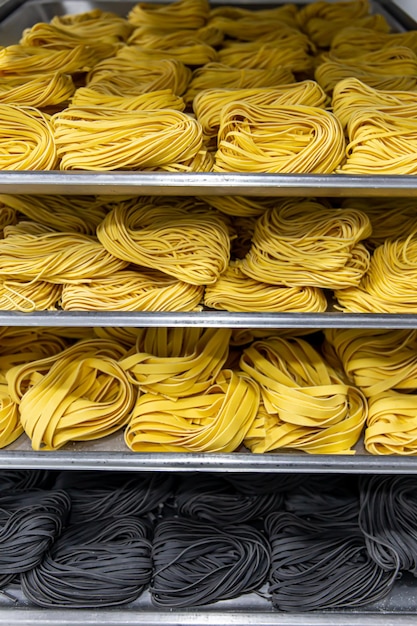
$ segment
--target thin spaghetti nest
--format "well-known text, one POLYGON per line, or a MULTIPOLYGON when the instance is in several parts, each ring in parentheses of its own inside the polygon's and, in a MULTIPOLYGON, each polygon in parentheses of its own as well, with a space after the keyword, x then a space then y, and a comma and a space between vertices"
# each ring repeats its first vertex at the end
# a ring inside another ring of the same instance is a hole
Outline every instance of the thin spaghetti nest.
POLYGON ((368 268, 370 255, 360 242, 371 233, 370 221, 365 214, 354 209, 346 209, 336 210, 327 208, 319 202, 312 200, 287 200, 279 207, 267 211, 258 219, 249 252, 238 265, 242 272, 253 279, 272 284, 292 286, 313 286, 322 288, 341 289, 358 284, 368 268))
POLYGON ((78 169, 103 171, 118 169, 142 169, 148 167, 156 167, 184 162, 196 156, 202 145, 202 129, 197 121, 184 113, 170 109, 139 111, 126 111, 104 108, 72 107, 54 115, 52 120, 57 151, 61 159, 60 167, 64 170, 78 169))
POLYGON ((196 285, 213 284, 228 265, 230 254, 230 241, 227 223, 221 214, 204 206, 191 207, 166 203, 154 204, 145 200, 141 202, 133 201, 116 205, 98 228, 97 235, 103 246, 112 254, 131 263, 162 271, 182 281, 196 285))

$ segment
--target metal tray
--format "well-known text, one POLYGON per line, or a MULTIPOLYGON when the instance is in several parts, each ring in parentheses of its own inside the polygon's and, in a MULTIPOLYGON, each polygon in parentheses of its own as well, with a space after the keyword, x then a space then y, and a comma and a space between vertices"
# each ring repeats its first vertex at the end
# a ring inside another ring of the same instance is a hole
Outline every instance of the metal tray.
MULTIPOLYGON (((183 174, 127 172, 100 173, 96 172, 11 172, 1 171, 0 176, 0 193, 60 194, 88 194, 195 195, 300 196, 340 197, 345 196, 378 196, 383 195, 417 197, 417 177, 411 176, 297 175, 221 173, 205 173, 183 174)), ((87 11, 93 8, 102 8, 125 16, 135 3, 131 0, 28 0, 6 0, 0 8, 0 42, 3 47, 18 41, 22 31, 38 22, 50 20, 53 16, 87 11)), ((396 31, 417 28, 416 22, 388 0, 374 0, 372 4, 374 11, 384 14, 396 31)), ((250 0, 213 0, 213 4, 232 4, 250 7, 278 5, 275 0, 262 0, 262 4, 250 0)), ((306 4, 301 0, 294 0, 299 4, 306 4)))

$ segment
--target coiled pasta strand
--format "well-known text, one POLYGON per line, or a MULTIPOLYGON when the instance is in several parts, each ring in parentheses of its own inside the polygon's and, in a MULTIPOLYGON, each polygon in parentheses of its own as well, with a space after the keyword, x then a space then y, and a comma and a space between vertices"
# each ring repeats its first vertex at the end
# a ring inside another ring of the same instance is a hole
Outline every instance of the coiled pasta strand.
POLYGON ((203 295, 203 287, 179 281, 159 272, 150 270, 146 271, 121 270, 107 277, 76 285, 72 284, 63 285, 61 305, 64 310, 87 310, 164 311, 192 311, 199 310, 199 305, 203 295))
POLYGON ((414 230, 407 238, 386 241, 383 245, 376 248, 371 259, 369 269, 357 287, 336 291, 335 295, 338 303, 335 308, 349 312, 415 313, 417 309, 417 295, 414 288, 415 281, 417 277, 417 231, 414 230))
POLYGON ((250 277, 267 283, 294 286, 310 285, 325 288, 347 287, 351 284, 358 284, 369 265, 369 254, 359 242, 371 234, 371 226, 368 217, 363 213, 354 209, 344 209, 335 211, 314 200, 288 200, 282 202, 281 206, 267 211, 258 218, 249 253, 239 264, 240 269, 250 277))
POLYGON ((200 92, 207 89, 247 89, 264 88, 269 87, 274 88, 280 85, 288 85, 295 82, 294 74, 288 69, 284 67, 279 67, 268 69, 242 69, 215 62, 207 64, 194 70, 186 92, 184 98, 187 103, 191 103, 200 92))
POLYGON ((115 271, 126 267, 127 263, 112 256, 95 238, 77 233, 47 233, 37 235, 25 234, 9 236, 0 241, 0 253, 1 259, 0 278, 4 280, 34 281, 41 280, 57 284, 69 282, 82 282, 86 280, 110 275, 115 271))
POLYGON ((98 228, 97 235, 103 246, 111 253, 128 262, 162 271, 182 281, 196 285, 213 284, 228 265, 230 254, 230 242, 227 224, 221 214, 203 207, 188 208, 179 206, 173 206, 168 203, 155 206, 150 203, 139 204, 134 202, 116 205, 98 228))
POLYGON ((156 48, 134 45, 127 46, 124 50, 128 49, 132 55, 145 61, 150 60, 174 59, 180 61, 186 65, 193 66, 200 66, 217 60, 218 54, 214 48, 190 37, 189 36, 181 45, 156 48))
POLYGON ((95 106, 97 107, 114 108, 128 111, 139 110, 172 109, 182 111, 186 108, 183 100, 180 96, 176 96, 171 90, 164 90, 149 92, 133 96, 124 96, 124 97, 101 93, 95 90, 94 86, 92 87, 85 87, 77 89, 71 100, 70 107, 85 107, 90 108, 95 106))
POLYGON ((347 130, 348 134, 348 144, 346 150, 346 161, 337 168, 337 173, 378 175, 383 174, 417 174, 417 163, 415 157, 417 146, 417 119, 392 115, 369 109, 361 109, 353 113, 348 122, 347 130))
POLYGON ((336 85, 333 91, 332 102, 332 108, 334 113, 346 128, 354 112, 367 109, 368 110, 374 109, 381 113, 386 113, 407 118, 417 116, 417 93, 410 91, 391 91, 375 89, 356 78, 349 78, 341 81, 336 85))
POLYGON ((191 75, 191 70, 180 61, 173 59, 152 60, 140 58, 135 59, 129 55, 123 57, 119 56, 98 63, 87 76, 87 86, 101 92, 120 96, 139 95, 143 93, 168 89, 172 90, 174 94, 181 95, 185 92, 191 75))
POLYGON ((302 29, 313 18, 322 18, 331 21, 341 19, 352 19, 365 16, 369 14, 371 9, 369 0, 345 0, 336 4, 328 2, 324 0, 319 0, 304 6, 296 13, 296 21, 302 29))
POLYGON ((91 9, 93 10, 81 13, 62 15, 56 15, 51 19, 50 23, 65 32, 73 33, 85 39, 90 42, 96 39, 103 42, 108 41, 112 42, 117 41, 125 41, 128 37, 132 30, 132 26, 127 19, 121 17, 114 13, 104 11, 100 9, 91 9))
POLYGON ((24 431, 20 421, 20 416, 17 404, 12 401, 8 393, 7 385, 3 383, 0 386, 0 448, 4 448, 12 443, 22 435, 24 431))
POLYGON ((330 54, 325 56, 323 62, 315 69, 315 79, 328 94, 335 88, 336 84, 346 78, 356 78, 370 86, 378 89, 395 90, 416 90, 417 56, 411 49, 404 47, 392 48, 384 48, 376 52, 365 53, 351 59, 339 59, 330 54))
POLYGON ((0 104, 0 170, 51 170, 57 166, 58 160, 53 134, 50 116, 33 107, 12 105, 13 104, 0 104))
POLYGON ((236 20, 235 18, 222 16, 212 17, 209 22, 209 25, 219 30, 229 37, 241 41, 274 41, 283 45, 299 46, 309 51, 313 51, 314 47, 308 37, 298 29, 284 22, 277 20, 271 20, 270 16, 262 17, 258 17, 256 15, 246 16, 236 20))
POLYGON ((194 39, 200 43, 204 43, 213 47, 221 46, 224 37, 222 32, 214 26, 208 25, 202 28, 193 30, 187 29, 180 29, 172 31, 150 27, 146 26, 137 26, 129 39, 129 43, 145 47, 164 48, 168 46, 177 46, 182 44, 187 39, 194 39))
POLYGON ((213 19, 222 18, 232 19, 237 21, 246 18, 250 18, 254 21, 259 20, 269 19, 273 22, 283 22, 293 27, 297 27, 296 15, 298 10, 296 5, 292 3, 287 3, 279 6, 268 8, 260 8, 252 9, 242 6, 233 6, 223 5, 211 7, 209 25, 213 19))
POLYGON ((279 43, 271 43, 245 42, 241 43, 233 42, 224 45, 222 49, 218 52, 218 61, 223 64, 244 69, 272 69, 278 67, 286 68, 294 72, 309 72, 313 67, 313 58, 309 53, 298 46, 280 46, 279 43))
POLYGON ((207 89, 196 95, 193 101, 193 110, 203 129, 204 134, 209 137, 216 136, 219 130, 223 108, 227 105, 241 102, 263 108, 296 105, 301 105, 324 108, 328 102, 326 94, 316 82, 307 80, 302 82, 273 88, 239 89, 207 89))
POLYGON ((55 72, 57 73, 38 75, 25 75, 11 76, 4 78, 0 81, 0 103, 24 105, 41 108, 42 109, 66 103, 76 90, 70 75, 55 72))
POLYGON ((287 339, 272 337, 254 343, 243 351, 240 363, 241 369, 261 386, 261 397, 265 406, 259 412, 253 428, 244 443, 256 454, 285 447, 301 449, 310 453, 324 453, 353 454, 351 448, 358 440, 367 417, 367 406, 365 398, 361 391, 343 381, 337 374, 307 342, 299 338, 287 339))
POLYGON ((208 0, 175 0, 167 5, 160 5, 156 3, 138 3, 132 8, 128 15, 129 22, 135 26, 145 26, 167 30, 174 31, 178 29, 198 29, 204 27, 208 19, 210 11, 208 0))
MULTIPOLYGON (((104 202, 100 197, 90 196, 34 195, 18 195, 0 194, 0 211, 13 211, 25 216, 34 222, 41 224, 62 232, 74 232, 89 235, 95 235, 97 227, 104 218, 107 212, 104 202)), ((9 223, 15 223, 14 219, 9 223)))
POLYGON ((224 272, 214 284, 206 287, 204 297, 204 305, 216 309, 237 312, 324 312, 327 308, 327 301, 322 291, 314 287, 293 287, 275 286, 257 281, 244 275, 236 265, 232 265, 224 272))
POLYGON ((374 396, 369 401, 369 414, 364 439, 365 447, 368 452, 375 455, 393 454, 398 455, 417 455, 417 398, 415 393, 401 393, 394 391, 387 391, 374 396))
POLYGON ((367 397, 372 397, 391 390, 411 392, 417 389, 417 331, 396 330, 325 329, 326 342, 334 351, 343 367, 343 370, 353 384, 360 388, 367 397))
POLYGON ((224 369, 216 378, 214 383, 202 394, 195 393, 190 397, 183 397, 172 399, 148 393, 143 394, 138 400, 132 414, 131 420, 125 432, 125 440, 130 449, 134 451, 207 452, 232 452, 240 446, 256 415, 259 403, 259 388, 254 381, 240 373, 224 369))
POLYGON ((391 198, 350 198, 352 199, 342 201, 342 206, 346 208, 353 208, 364 212, 370 220, 372 228, 372 234, 366 239, 365 244, 368 249, 373 250, 384 243, 387 239, 398 239, 402 237, 406 234, 417 229, 417 204, 415 200, 410 198, 397 198, 394 200, 391 198))
POLYGON ((28 283, 14 280, 0 280, 0 310, 18 310, 24 312, 30 312, 38 310, 56 310, 58 302, 61 296, 61 286, 43 281, 32 281, 28 283))
POLYGON ((342 127, 338 119, 329 112, 319 108, 300 105, 259 107, 242 102, 226 105, 222 111, 214 171, 262 172, 269 173, 332 173, 344 158, 345 144, 342 127))
POLYGON ((131 379, 144 392, 171 398, 183 398, 199 394, 204 394, 215 381, 222 369, 227 359, 229 352, 230 329, 168 328, 143 329, 137 333, 135 347, 121 363, 124 370, 128 372, 131 379))
POLYGON ((126 111, 104 108, 71 107, 53 116, 52 120, 57 151, 61 159, 60 167, 64 170, 77 169, 102 171, 118 169, 138 169, 180 163, 194 157, 202 147, 202 129, 197 121, 184 113, 169 109, 149 111, 126 111))
POLYGON ((6 226, 16 224, 18 219, 17 214, 14 208, 3 203, 0 198, 0 238, 4 238, 4 230, 6 226))
POLYGON ((82 44, 71 49, 59 50, 51 50, 46 48, 17 45, 8 46, 0 50, 0 76, 3 77, 34 74, 37 75, 46 73, 57 72, 64 74, 74 74, 80 72, 87 72, 97 63, 98 59, 94 49, 82 44))
POLYGON ((202 149, 192 158, 179 163, 166 165, 156 168, 157 167, 149 168, 143 168, 147 171, 185 172, 208 172, 212 171, 214 164, 214 155, 210 150, 202 149))
POLYGON ((365 28, 372 31, 386 34, 390 32, 391 28, 385 17, 381 13, 350 19, 343 18, 334 20, 330 20, 321 18, 311 18, 304 27, 304 31, 315 45, 321 48, 326 48, 331 47, 335 38, 348 27, 355 30, 365 28))
POLYGON ((340 59, 347 58, 347 59, 361 55, 365 52, 377 52, 382 48, 404 46, 409 48, 417 53, 417 31, 412 31, 389 33, 378 31, 371 28, 349 26, 338 32, 332 40, 331 49, 331 54, 340 59))

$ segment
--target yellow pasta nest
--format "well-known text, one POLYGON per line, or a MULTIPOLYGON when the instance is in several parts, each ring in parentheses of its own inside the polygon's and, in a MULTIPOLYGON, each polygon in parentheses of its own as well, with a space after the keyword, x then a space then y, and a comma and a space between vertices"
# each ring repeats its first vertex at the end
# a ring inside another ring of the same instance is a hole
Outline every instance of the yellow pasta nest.
POLYGON ((293 27, 297 27, 296 15, 298 10, 296 4, 288 3, 283 5, 270 8, 259 9, 261 8, 251 9, 241 6, 234 6, 222 5, 211 8, 210 13, 209 25, 214 19, 221 18, 225 18, 237 21, 248 18, 254 21, 269 19, 272 22, 285 23, 293 27))
POLYGON ((415 288, 417 277, 417 231, 413 230, 409 237, 393 240, 389 240, 374 250, 369 269, 357 287, 335 292, 339 310, 350 312, 377 313, 417 313, 417 294, 415 288))
POLYGON ((171 90, 163 90, 145 93, 133 96, 117 96, 110 94, 103 94, 90 87, 78 88, 71 101, 71 107, 95 107, 114 108, 128 111, 143 110, 173 109, 181 111, 185 110, 185 104, 183 100, 180 96, 176 96, 171 90))
POLYGON ((27 75, 10 76, 0 81, 0 103, 10 104, 25 105, 44 109, 45 108, 59 105, 67 102, 74 92, 75 88, 71 76, 59 73, 51 73, 53 74, 27 75))
MULTIPOLYGON (((200 200, 201 200, 225 214, 228 215, 246 217, 253 217, 261 215, 268 209, 277 205, 277 198, 261 197, 237 196, 200 196, 200 200)), ((235 226, 235 219, 232 225, 235 226)))
POLYGON ((206 392, 215 381, 225 363, 229 353, 230 329, 170 328, 149 328, 141 330, 137 335, 135 347, 122 362, 122 366, 129 374, 133 382, 138 385, 141 391, 162 395, 166 397, 177 398, 186 397, 206 392))
POLYGON ((170 109, 141 111, 126 111, 104 108, 72 107, 54 115, 52 119, 57 150, 61 160, 60 167, 64 170, 77 169, 102 171, 120 169, 140 169, 180 163, 195 157, 202 145, 202 129, 197 121, 184 113, 170 109))
POLYGON ((9 280, 0 280, 0 310, 18 310, 24 312, 30 312, 44 310, 56 310, 61 294, 61 286, 43 281, 38 281, 24 282, 9 280))
POLYGON ((231 42, 224 44, 223 48, 218 52, 218 59, 220 63, 231 66, 246 69, 256 68, 257 69, 272 69, 278 67, 283 67, 295 72, 307 72, 311 70, 313 66, 313 57, 301 47, 297 46, 280 46, 279 43, 251 42, 231 42))
POLYGON ((168 4, 146 3, 139 3, 133 7, 128 16, 129 22, 135 26, 145 26, 174 31, 178 29, 198 29, 204 26, 209 16, 210 10, 209 4, 207 0, 177 0, 168 4))
POLYGON ((282 448, 295 448, 311 453, 322 453, 352 454, 352 448, 358 441, 367 417, 367 405, 365 397, 358 389, 345 383, 337 374, 308 343, 299 338, 287 339, 274 337, 256 342, 244 350, 239 365, 261 388, 261 397, 264 405, 245 441, 252 452, 261 453, 282 448))
POLYGON ((386 174, 393 175, 417 174, 417 163, 416 159, 417 147, 417 119, 393 115, 370 109, 362 109, 353 113, 348 122, 347 130, 348 134, 348 144, 346 150, 346 160, 338 169, 338 173, 375 175, 386 174))
POLYGON ((339 82, 347 78, 356 78, 368 85, 377 89, 396 90, 415 90, 417 86, 417 56, 411 49, 403 47, 384 48, 377 52, 366 53, 351 59, 341 59, 335 58, 331 55, 326 55, 325 60, 315 69, 315 78, 325 91, 330 93, 339 82))
POLYGON ((142 204, 134 201, 130 203, 121 203, 112 210, 98 228, 97 235, 103 246, 112 254, 128 262, 162 271, 182 281, 196 285, 213 284, 228 265, 230 254, 230 242, 228 228, 222 215, 205 207, 188 208, 168 203, 156 206, 145 200, 142 204))
POLYGON ((75 34, 85 39, 90 42, 97 40, 104 42, 125 41, 133 29, 128 20, 113 13, 104 11, 100 9, 93 9, 90 11, 82 13, 54 16, 49 23, 62 31, 75 34))
POLYGON ((13 442, 24 432, 20 420, 18 405, 12 401, 8 393, 7 385, 4 384, 0 384, 0 448, 4 448, 13 442))
POLYGON ((98 340, 82 341, 53 357, 13 368, 7 372, 7 380, 11 397, 19 402, 19 409, 23 428, 30 439, 34 450, 52 450, 60 448, 68 442, 78 440, 85 441, 100 438, 119 430, 127 423, 136 398, 136 391, 118 362, 124 351, 113 341, 98 340))
POLYGON ((373 110, 378 112, 406 118, 415 117, 417 114, 417 92, 386 90, 375 89, 355 78, 347 78, 338 83, 334 89, 332 99, 332 106, 334 114, 338 117, 344 127, 348 127, 347 126, 354 113, 366 110, 368 111, 373 110))
POLYGON ((57 72, 64 74, 74 74, 80 72, 87 72, 97 63, 98 59, 94 49, 88 46, 81 44, 71 49, 57 50, 39 47, 35 47, 18 45, 13 45, 0 49, 0 76, 3 77, 36 74, 36 75, 57 72))
POLYGON ((327 96, 316 82, 307 80, 302 82, 273 88, 235 89, 207 89, 197 94, 193 101, 193 110, 203 129, 204 134, 209 137, 217 135, 220 125, 223 110, 225 106, 243 102, 250 106, 254 106, 263 108, 298 105, 324 108, 327 103, 327 96))
POLYGON ((121 270, 107 277, 79 284, 65 284, 62 291, 61 306, 65 310, 145 311, 191 311, 198 310, 199 304, 202 299, 204 290, 202 286, 197 286, 174 279, 165 274, 150 270, 146 271, 121 270))
POLYGON ((194 66, 203 65, 217 60, 217 51, 212 47, 191 37, 187 37, 180 45, 175 46, 168 44, 164 47, 157 48, 135 45, 130 45, 129 48, 134 55, 145 60, 164 59, 175 59, 187 65, 194 66))
POLYGON ((369 265, 369 254, 360 242, 372 233, 370 223, 366 215, 360 211, 347 209, 343 210, 328 209, 319 202, 311 200, 289 200, 283 202, 281 208, 271 209, 258 218, 250 251, 239 264, 241 271, 254 279, 271 284, 293 286, 311 286, 323 288, 343 289, 351 285, 358 285, 369 265))
POLYGON ((318 18, 325 19, 330 22, 336 20, 346 19, 344 20, 359 18, 370 14, 370 4, 369 0, 350 0, 334 3, 323 0, 313 2, 309 3, 302 7, 296 14, 296 20, 300 27, 304 28, 312 18, 318 18))
POLYGON ((369 400, 369 413, 364 440, 366 450, 374 455, 394 454, 399 455, 417 455, 417 395, 408 393, 407 394, 389 391, 373 397, 369 400))
POLYGON ((131 420, 125 432, 125 441, 131 450, 139 452, 232 452, 240 446, 256 415, 259 403, 259 389, 255 383, 240 373, 224 369, 205 393, 194 395, 188 398, 171 399, 158 395, 145 393, 139 398, 133 411, 131 420))
POLYGON ((381 32, 368 27, 348 27, 344 28, 333 38, 331 46, 331 54, 340 59, 356 57, 361 55, 365 52, 377 52, 382 48, 404 46, 417 52, 417 31, 411 31, 391 33, 381 32))
POLYGON ((324 312, 327 307, 327 301, 322 291, 314 287, 293 287, 277 286, 260 282, 243 274, 236 265, 232 265, 220 276, 216 283, 206 287, 204 298, 204 305, 216 309, 234 312, 324 312))
MULTIPOLYGON (((107 213, 103 200, 99 197, 91 196, 83 196, 39 195, 18 195, 0 194, 0 211, 11 210, 25 216, 34 222, 62 232, 72 232, 90 235, 95 235, 97 227, 107 213)), ((14 219, 11 223, 16 223, 14 219)))
POLYGON ((325 333, 326 341, 334 351, 343 367, 344 372, 355 385, 359 387, 367 397, 376 396, 384 392, 392 390, 410 392, 417 389, 417 330, 389 330, 326 329, 325 333))
POLYGON ((241 102, 237 102, 225 106, 222 111, 214 171, 225 171, 269 173, 332 173, 343 160, 345 149, 345 141, 342 127, 338 119, 329 112, 320 108, 299 105, 270 107, 259 107, 241 102))
POLYGON ((75 233, 44 233, 42 234, 13 234, 0 241, 0 255, 2 260, 0 270, 0 279, 24 281, 40 280, 60 284, 67 282, 82 282, 88 279, 104 277, 126 267, 127 263, 111 255, 95 238, 75 233))
POLYGON ((353 198, 355 199, 343 200, 342 205, 347 208, 354 208, 365 212, 371 221, 372 233, 365 242, 368 249, 372 250, 381 245, 387 240, 392 239, 399 239, 406 233, 417 230, 417 203, 415 199, 411 198, 353 198))
POLYGON ((376 14, 356 18, 348 19, 343 18, 339 19, 331 20, 320 18, 314 18, 310 19, 304 28, 304 30, 315 45, 322 48, 326 48, 331 47, 335 38, 348 27, 354 30, 364 28, 370 29, 375 32, 387 33, 391 30, 388 22, 382 14, 376 14))
POLYGON ((203 149, 199 151, 194 157, 179 163, 164 165, 159 167, 145 168, 145 171, 158 171, 187 173, 190 172, 208 172, 212 171, 214 164, 214 155, 210 150, 203 149))
POLYGON ((120 96, 139 95, 143 93, 170 89, 174 94, 181 95, 185 92, 191 75, 191 70, 180 61, 173 59, 152 60, 140 58, 134 58, 118 56, 97 64, 87 77, 87 86, 105 94, 120 96))
POLYGON ((222 16, 212 17, 209 22, 209 25, 218 29, 227 36, 242 41, 276 41, 284 45, 299 46, 307 50, 312 50, 312 45, 308 37, 294 26, 287 23, 272 19, 268 16, 264 16, 258 17, 251 15, 236 20, 235 18, 222 16))
POLYGON ((223 34, 219 29, 214 26, 206 26, 202 28, 193 30, 182 29, 170 31, 145 26, 138 26, 133 32, 129 39, 128 43, 143 47, 161 49, 167 49, 183 45, 187 41, 191 41, 199 44, 203 43, 213 47, 221 46, 223 39, 223 34))
POLYGON ((50 170, 56 168, 58 161, 50 116, 32 107, 7 104, 0 104, 0 170, 50 170))
POLYGON ((294 74, 288 69, 283 67, 279 67, 268 69, 242 69, 215 62, 204 65, 194 70, 186 92, 184 98, 187 103, 191 103, 194 99, 201 91, 209 89, 237 89, 274 88, 280 85, 288 85, 295 82, 294 74))

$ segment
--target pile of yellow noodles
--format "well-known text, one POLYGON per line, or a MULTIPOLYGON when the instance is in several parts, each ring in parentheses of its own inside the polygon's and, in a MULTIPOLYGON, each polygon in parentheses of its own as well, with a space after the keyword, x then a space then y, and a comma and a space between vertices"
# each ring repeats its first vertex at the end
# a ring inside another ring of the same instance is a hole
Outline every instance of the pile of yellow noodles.
POLYGON ((370 312, 387 313, 417 313, 417 293, 415 289, 415 282, 417 278, 417 231, 413 230, 408 237, 392 240, 388 240, 382 245, 376 248, 371 259, 369 268, 358 286, 334 292, 338 303, 337 308, 344 311, 366 313, 370 312))
POLYGON ((94 49, 82 44, 70 49, 58 50, 40 47, 26 46, 18 44, 0 49, 0 76, 5 77, 36 74, 36 75, 55 72, 59 72, 65 74, 72 74, 89 71, 95 64, 99 60, 94 49))
POLYGON ((105 94, 95 90, 94 85, 93 87, 78 88, 71 101, 71 107, 91 107, 95 106, 99 108, 114 108, 127 111, 142 110, 146 111, 166 108, 181 111, 185 110, 185 104, 182 98, 176 95, 169 89, 143 93, 139 95, 127 96, 118 96, 111 94, 105 94))
POLYGON ((49 282, 34 280, 30 282, 25 282, 14 280, 0 280, 0 310, 18 310, 24 312, 32 312, 38 310, 56 310, 58 302, 61 296, 61 285, 55 284, 49 282))
POLYGON ((342 289, 351 285, 357 285, 368 268, 369 262, 369 254, 360 242, 372 233, 369 220, 365 214, 354 209, 336 210, 327 208, 318 201, 310 200, 289 200, 283 202, 281 207, 266 211, 257 221, 251 247, 247 255, 239 264, 241 271, 253 279, 271 284, 297 287, 308 286, 323 288, 342 289))
POLYGON ((283 339, 276 336, 268 339, 257 341, 243 351, 240 363, 241 369, 260 385, 263 406, 245 440, 245 444, 256 454, 282 448, 296 448, 312 453, 328 453, 349 454, 353 445, 357 443, 367 417, 367 405, 365 397, 357 388, 345 383, 312 346, 302 339, 283 339))
POLYGON ((205 290, 204 304, 210 308, 235 312, 324 312, 327 308, 327 301, 322 291, 318 288, 305 286, 295 287, 278 286, 260 282, 243 274, 236 265, 232 265, 225 271, 213 285, 208 285, 205 290))
POLYGON ((128 16, 129 22, 135 26, 144 26, 166 30, 187 29, 198 29, 204 27, 211 11, 207 0, 177 0, 168 4, 146 3, 142 2, 135 5, 130 12, 128 16))
POLYGON ((91 42, 97 40, 104 42, 126 41, 132 30, 132 26, 128 20, 113 13, 104 11, 100 9, 93 9, 83 13, 54 16, 50 22, 54 26, 65 32, 74 34, 91 42))
POLYGON ((267 111, 271 107, 301 105, 324 108, 327 103, 327 96, 317 83, 313 81, 302 81, 302 82, 273 88, 237 89, 208 89, 200 92, 193 100, 193 110, 203 129, 204 134, 209 137, 216 137, 219 130, 223 109, 227 106, 243 102, 248 105, 261 108, 267 111))
POLYGON ((417 52, 417 31, 412 31, 389 33, 379 31, 372 28, 347 27, 342 30, 332 39, 331 52, 334 56, 340 59, 356 57, 361 55, 365 52, 377 52, 382 48, 403 46, 417 52))
POLYGON ((262 197, 236 196, 201 196, 200 199, 227 215, 246 217, 253 217, 261 215, 268 209, 277 205, 277 198, 262 197))
POLYGON ((269 42, 232 42, 226 42, 218 53, 218 59, 220 63, 227 65, 244 69, 272 69, 280 66, 288 69, 294 72, 307 72, 311 70, 313 66, 313 58, 309 52, 298 46, 280 46, 279 43, 269 42))
POLYGON ((192 311, 199 310, 204 290, 202 286, 194 285, 180 281, 160 272, 151 270, 121 270, 106 277, 77 284, 67 284, 63 286, 60 304, 64 310, 133 311, 192 311))
POLYGON ((64 170, 74 169, 102 171, 120 169, 139 169, 180 163, 195 157, 202 145, 202 128, 196 120, 184 113, 170 109, 141 111, 127 111, 109 108, 84 108, 75 106, 54 115, 52 119, 57 153, 61 159, 60 168, 64 170))
POLYGON ((73 94, 75 90, 74 84, 70 75, 56 72, 47 74, 10 76, 3 78, 0 82, 0 103, 25 105, 42 109, 60 105, 65 105, 73 94))
POLYGON ((213 284, 228 265, 230 254, 230 239, 227 225, 223 216, 215 211, 209 211, 204 207, 189 207, 179 204, 170 204, 169 201, 155 205, 145 200, 141 203, 133 201, 116 205, 98 228, 97 235, 100 241, 109 253, 128 262, 162 271, 182 281, 196 285, 213 284))

